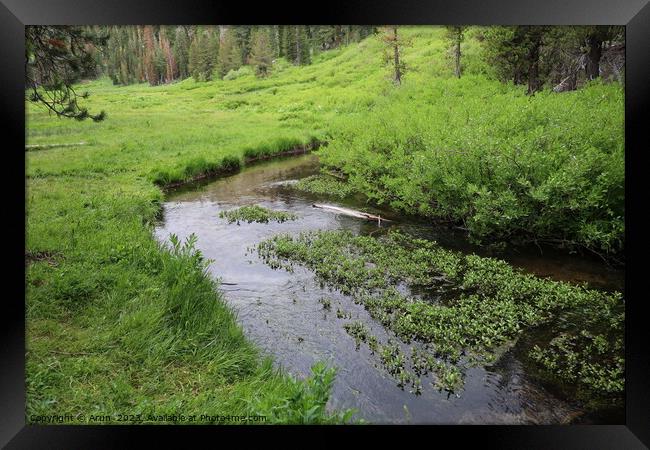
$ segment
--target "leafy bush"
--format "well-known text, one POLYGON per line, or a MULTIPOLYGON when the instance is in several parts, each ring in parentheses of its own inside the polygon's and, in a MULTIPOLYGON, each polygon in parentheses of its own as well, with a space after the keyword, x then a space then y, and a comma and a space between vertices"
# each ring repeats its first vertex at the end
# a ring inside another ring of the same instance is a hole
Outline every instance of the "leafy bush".
POLYGON ((336 372, 334 368, 328 368, 322 363, 318 363, 311 368, 312 376, 303 381, 294 381, 292 387, 293 394, 289 397, 279 400, 275 398, 267 399, 260 399, 253 401, 252 408, 256 414, 265 416, 273 423, 296 424, 339 424, 351 422, 354 410, 348 410, 336 413, 327 413, 326 406, 336 372))
POLYGON ((222 78, 225 80, 233 80, 249 75, 254 75, 253 70, 250 66, 244 65, 237 69, 236 70, 232 69, 222 78))
POLYGON ((582 90, 559 94, 544 91, 531 98, 521 88, 495 83, 481 76, 467 75, 459 80, 441 78, 433 85, 407 85, 378 101, 376 106, 357 120, 341 121, 333 132, 329 145, 320 152, 322 163, 346 173, 350 184, 378 203, 386 203, 405 212, 462 223, 477 241, 494 240, 512 242, 545 241, 573 248, 582 247, 614 255, 624 250, 624 151, 623 90, 620 85, 594 82, 582 90))

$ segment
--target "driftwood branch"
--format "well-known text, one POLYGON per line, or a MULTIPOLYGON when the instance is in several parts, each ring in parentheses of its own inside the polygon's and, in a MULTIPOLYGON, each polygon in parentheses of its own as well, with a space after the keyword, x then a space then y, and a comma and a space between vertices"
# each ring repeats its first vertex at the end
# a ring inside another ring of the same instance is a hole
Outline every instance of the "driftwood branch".
POLYGON ((77 143, 71 143, 49 144, 41 144, 27 145, 25 146, 25 150, 33 150, 53 148, 60 147, 83 146, 89 144, 86 142, 79 142, 77 143))
POLYGON ((380 225, 382 221, 389 222, 391 221, 380 216, 362 212, 346 208, 323 204, 312 204, 313 207, 327 210, 335 212, 341 214, 349 216, 363 219, 371 221, 375 221, 380 225))

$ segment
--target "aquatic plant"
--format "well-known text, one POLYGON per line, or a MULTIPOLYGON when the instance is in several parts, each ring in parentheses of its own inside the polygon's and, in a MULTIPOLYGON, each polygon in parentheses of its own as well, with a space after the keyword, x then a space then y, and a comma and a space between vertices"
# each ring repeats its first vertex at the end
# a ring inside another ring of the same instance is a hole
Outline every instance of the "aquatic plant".
MULTIPOLYGON (((413 366, 414 373, 434 372, 437 378, 436 387, 456 392, 462 385, 462 371, 459 367, 493 362, 499 350, 511 344, 526 330, 555 321, 568 311, 585 314, 587 310, 590 320, 574 321, 580 326, 575 331, 583 342, 591 338, 591 345, 570 345, 574 359, 589 361, 577 377, 573 372, 574 366, 565 361, 561 366, 554 362, 569 354, 566 340, 549 344, 555 355, 535 349, 531 355, 561 380, 581 383, 585 388, 604 395, 622 392, 623 380, 622 326, 624 319, 624 302, 620 293, 607 293, 568 283, 542 279, 513 268, 501 260, 463 254, 443 249, 434 242, 410 237, 398 231, 391 231, 382 237, 354 236, 350 231, 316 231, 293 236, 279 235, 258 244, 258 253, 265 262, 278 267, 288 263, 304 265, 314 272, 318 279, 361 303, 375 319, 405 342, 416 341, 426 344, 430 355, 414 357, 413 366), (438 289, 452 293, 440 301, 403 293, 395 288, 402 282, 412 288, 438 289)), ((400 372, 405 369, 398 347, 380 346, 380 357, 389 372, 402 382, 407 378, 400 372)), ((361 338, 362 334, 360 327, 348 324, 348 332, 361 338)))
POLYGON ((331 300, 328 298, 324 297, 319 299, 319 303, 321 303, 323 307, 323 309, 328 310, 328 311, 331 310, 331 300))
POLYGON ((348 319, 352 317, 350 312, 345 311, 338 308, 337 309, 336 314, 337 318, 342 319, 348 319))
POLYGON ((255 222, 260 223, 267 223, 271 221, 282 223, 291 220, 295 220, 299 217, 296 214, 284 211, 276 211, 265 208, 258 205, 253 205, 251 206, 244 206, 231 210, 220 212, 219 217, 227 219, 229 224, 236 222, 239 226, 241 221, 245 221, 249 223, 255 222))
POLYGON ((357 349, 359 349, 361 343, 368 341, 370 336, 369 331, 366 325, 358 321, 354 321, 356 322, 351 322, 344 325, 344 330, 354 338, 356 343, 357 349))

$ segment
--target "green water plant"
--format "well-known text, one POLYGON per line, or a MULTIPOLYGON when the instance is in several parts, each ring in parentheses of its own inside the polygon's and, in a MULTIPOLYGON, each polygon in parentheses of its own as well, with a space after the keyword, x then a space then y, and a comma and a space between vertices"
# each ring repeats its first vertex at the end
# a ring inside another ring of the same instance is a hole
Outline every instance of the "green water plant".
POLYGON ((361 343, 369 341, 370 334, 369 330, 366 325, 359 321, 354 321, 356 322, 351 322, 344 325, 344 328, 347 333, 355 339, 357 349, 359 349, 361 343))
POLYGON ((328 311, 331 310, 331 301, 330 299, 326 297, 323 297, 319 299, 319 303, 321 303, 323 308, 324 309, 328 311))
POLYGON ((231 210, 220 212, 219 217, 227 219, 229 224, 236 222, 239 226, 241 221, 245 221, 249 223, 255 222, 260 223, 268 223, 272 221, 282 223, 286 221, 295 220, 299 217, 296 214, 284 211, 276 211, 265 208, 258 205, 253 205, 251 206, 244 206, 231 210))
MULTIPOLYGON (((492 363, 505 347, 510 346, 526 331, 558 320, 569 312, 581 317, 588 314, 589 320, 573 320, 578 328, 571 330, 584 343, 590 339, 591 345, 567 347, 568 341, 546 343, 556 356, 535 349, 530 355, 564 382, 576 382, 596 393, 606 395, 621 395, 623 383, 622 325, 624 320, 624 300, 620 293, 593 290, 581 285, 546 280, 523 272, 498 259, 467 255, 444 249, 432 241, 413 238, 399 231, 391 231, 382 237, 356 236, 348 231, 318 231, 303 233, 297 236, 279 235, 260 243, 258 249, 259 256, 275 268, 297 263, 308 267, 324 283, 352 297, 366 308, 370 315, 405 342, 415 341, 426 345, 427 356, 414 358, 418 372, 433 371, 437 377, 436 387, 457 392, 462 385, 462 367, 492 363), (576 360, 590 362, 577 377, 570 362, 559 363, 568 347, 576 360), (412 292, 446 291, 448 296, 432 299, 412 292), (410 286, 410 292, 396 289, 399 284, 410 286)), ((391 374, 403 381, 404 363, 397 346, 380 346, 380 357, 391 374)), ((361 338, 361 328, 350 324, 347 331, 361 338)))

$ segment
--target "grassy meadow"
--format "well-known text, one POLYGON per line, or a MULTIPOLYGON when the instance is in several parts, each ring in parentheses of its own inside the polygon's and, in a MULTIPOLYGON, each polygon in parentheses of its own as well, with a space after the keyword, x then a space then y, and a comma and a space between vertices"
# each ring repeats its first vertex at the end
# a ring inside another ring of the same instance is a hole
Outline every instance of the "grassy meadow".
POLYGON ((122 414, 161 415, 178 413, 266 415, 271 423, 330 423, 350 420, 350 414, 325 410, 333 372, 319 365, 309 380, 297 380, 273 366, 247 338, 206 270, 201 255, 192 251, 194 242, 173 242, 163 249, 151 233, 164 197, 164 186, 189 180, 206 173, 237 170, 250 160, 318 142, 330 143, 319 151, 326 165, 345 174, 351 184, 374 200, 429 217, 459 220, 478 235, 510 240, 520 226, 545 238, 576 242, 600 252, 620 250, 622 237, 623 117, 623 87, 598 83, 572 93, 525 96, 525 88, 492 80, 489 66, 481 59, 481 45, 471 29, 463 46, 464 76, 454 79, 443 29, 431 27, 403 28, 412 43, 402 54, 408 66, 403 85, 395 88, 382 61, 382 43, 376 38, 318 54, 310 66, 297 67, 278 59, 270 76, 259 80, 247 66, 221 80, 200 83, 190 79, 154 87, 146 85, 115 86, 106 78, 84 83, 77 88, 90 94, 83 104, 92 112, 106 111, 107 119, 98 123, 55 118, 37 105, 27 103, 27 145, 81 143, 85 144, 27 150, 27 301, 27 418, 55 410, 87 423, 91 414, 122 414), (460 156, 442 152, 449 148, 463 148, 470 154, 462 171, 460 156), (577 217, 564 236, 555 232, 577 217), (499 177, 488 173, 498 167, 504 168, 499 177), (430 157, 437 164, 425 165, 420 162, 430 157))

